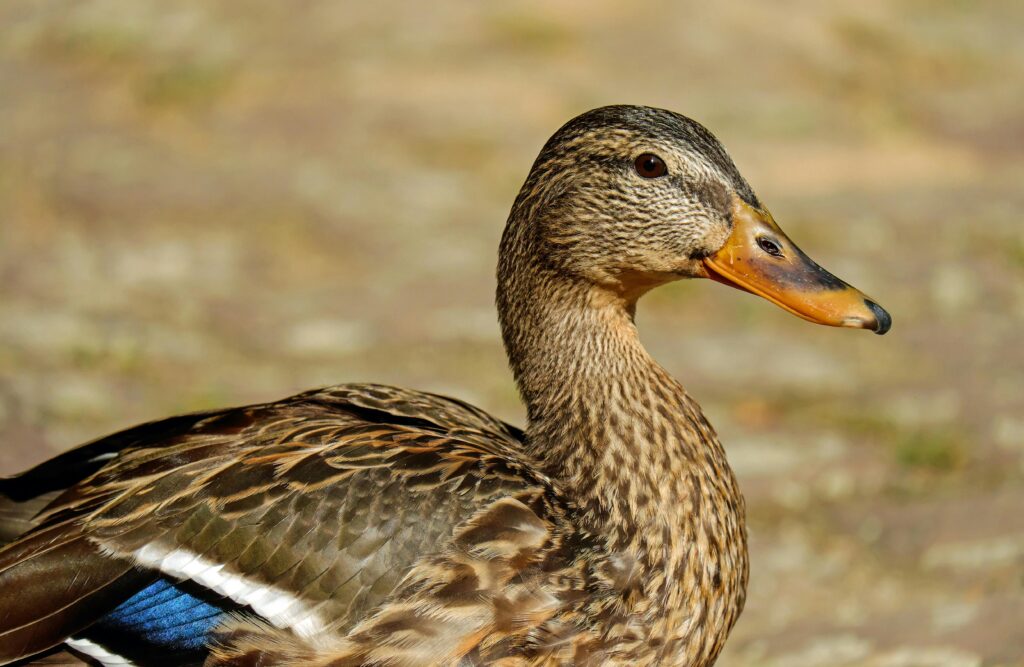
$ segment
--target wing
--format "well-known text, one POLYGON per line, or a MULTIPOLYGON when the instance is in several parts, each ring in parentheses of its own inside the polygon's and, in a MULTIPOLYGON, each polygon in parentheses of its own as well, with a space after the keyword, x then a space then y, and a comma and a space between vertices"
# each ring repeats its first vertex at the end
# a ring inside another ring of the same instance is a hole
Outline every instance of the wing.
MULTIPOLYGON (((14 660, 49 648, 73 637, 95 642, 105 619, 137 618, 135 595, 175 581, 178 606, 183 597, 209 605, 224 599, 235 609, 300 637, 345 636, 398 587, 415 565, 447 544, 455 529, 503 497, 541 494, 544 483, 518 452, 518 431, 470 406, 437 396, 372 385, 349 385, 300 395, 275 403, 182 418, 162 429, 152 424, 130 437, 122 434, 93 443, 65 460, 104 463, 98 470, 63 491, 35 521, 36 527, 0 552, 0 661, 14 660), (203 591, 184 591, 184 584, 203 591)), ((29 472, 41 480, 61 477, 54 467, 29 472)))
POLYGON ((95 473, 120 452, 131 448, 169 441, 189 431, 199 422, 221 413, 205 412, 179 416, 139 425, 69 450, 38 465, 16 476, 0 477, 0 545, 11 541, 38 525, 41 512, 61 493, 95 473))

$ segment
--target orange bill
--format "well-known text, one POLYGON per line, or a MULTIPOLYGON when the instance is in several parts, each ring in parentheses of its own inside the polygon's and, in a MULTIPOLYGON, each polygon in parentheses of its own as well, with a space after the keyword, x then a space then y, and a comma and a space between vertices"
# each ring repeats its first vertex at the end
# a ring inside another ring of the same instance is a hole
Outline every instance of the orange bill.
POLYGON ((796 315, 812 322, 833 326, 869 329, 878 334, 885 334, 891 326, 891 316, 870 298, 821 267, 798 248, 781 230, 767 211, 754 208, 737 197, 733 204, 733 231, 722 249, 703 260, 709 278, 760 296, 796 315))

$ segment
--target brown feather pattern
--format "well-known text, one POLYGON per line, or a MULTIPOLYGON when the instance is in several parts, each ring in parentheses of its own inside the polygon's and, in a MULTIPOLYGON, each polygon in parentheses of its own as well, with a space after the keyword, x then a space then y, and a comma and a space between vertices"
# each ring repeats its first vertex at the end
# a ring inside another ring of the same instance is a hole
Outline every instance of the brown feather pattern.
POLYGON ((512 209, 500 250, 497 302, 506 350, 530 419, 525 433, 455 399, 379 385, 345 385, 308 392, 281 401, 152 423, 97 441, 4 485, 19 492, 19 502, 42 504, 42 493, 59 493, 40 514, 20 524, 30 531, 0 551, 0 663, 57 646, 118 601, 118 587, 137 590, 158 571, 215 589, 245 606, 217 629, 207 666, 276 665, 506 665, 712 665, 743 607, 748 571, 743 500, 716 435, 691 398, 642 348, 633 320, 637 298, 656 285, 695 273, 694 262, 729 234, 724 192, 757 201, 717 141, 700 125, 670 112, 636 107, 609 107, 584 114, 561 129, 545 146, 512 209), (637 153, 655 151, 667 160, 671 176, 654 185, 641 182, 630 167, 637 153), (58 561, 67 557, 86 578, 69 584, 58 561), (62 594, 46 599, 46 579, 57 582, 62 594), (42 479, 36 500, 24 490, 42 479))

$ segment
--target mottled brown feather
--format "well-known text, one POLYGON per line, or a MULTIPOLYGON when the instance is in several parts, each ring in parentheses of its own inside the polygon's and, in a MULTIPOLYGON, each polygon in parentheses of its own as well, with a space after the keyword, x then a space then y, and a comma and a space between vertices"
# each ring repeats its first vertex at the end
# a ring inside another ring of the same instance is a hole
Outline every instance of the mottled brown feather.
POLYGON ((688 394, 642 349, 633 319, 638 297, 660 283, 701 274, 696 265, 729 235, 728 194, 757 205, 756 198, 713 135, 697 123, 671 112, 637 107, 604 107, 575 118, 553 136, 539 156, 511 211, 499 252, 497 304, 509 361, 529 417, 525 433, 455 399, 379 385, 346 385, 309 392, 281 401, 154 422, 96 441, 0 484, 0 493, 15 503, 41 503, 42 494, 59 494, 37 516, 14 512, 35 527, 0 552, 0 581, 34 579, 39 589, 62 568, 54 561, 65 549, 90 580, 49 600, 36 594, 28 611, 0 606, 0 633, 64 613, 69 617, 17 643, 0 641, 0 662, 52 646, 74 633, 85 613, 102 613, 111 602, 93 603, 98 592, 124 584, 133 593, 155 568, 208 585, 223 585, 249 605, 218 628, 207 666, 250 665, 504 665, 712 665, 743 607, 748 573, 743 501, 718 438, 688 394), (665 179, 644 182, 632 167, 637 154, 656 151, 669 167, 665 179), (276 596, 275 607, 256 604, 253 589, 276 596))

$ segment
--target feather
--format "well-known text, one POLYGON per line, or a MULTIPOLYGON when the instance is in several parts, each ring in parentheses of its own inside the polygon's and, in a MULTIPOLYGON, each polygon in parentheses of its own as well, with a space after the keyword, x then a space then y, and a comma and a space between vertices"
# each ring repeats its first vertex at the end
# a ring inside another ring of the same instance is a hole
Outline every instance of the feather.
MULTIPOLYGON (((345 385, 306 392, 280 401, 154 421, 84 445, 0 484, 0 535, 25 531, 0 551, 0 663, 29 657, 63 643, 105 663, 242 665, 581 665, 712 665, 743 606, 748 572, 743 500, 719 440, 693 400, 643 349, 634 321, 637 298, 655 285, 681 276, 705 276, 738 228, 737 212, 783 238, 714 136, 692 120, 664 110, 619 106, 593 110, 567 123, 546 143, 512 209, 499 251, 497 304, 508 359, 530 419, 525 433, 463 402, 432 394, 376 385, 345 385), (636 155, 658 160, 662 170, 642 171, 636 155)), ((857 310, 884 332, 889 316, 856 294, 857 310)), ((816 284, 832 298, 840 282, 820 269, 816 284)))
MULTIPOLYGON (((302 637, 347 630, 389 595, 420 556, 476 510, 480 501, 517 487, 520 477, 509 468, 506 480, 483 482, 489 473, 510 465, 498 454, 515 446, 511 428, 472 409, 436 396, 386 388, 350 386, 311 392, 275 403, 152 423, 88 445, 66 458, 82 478, 45 506, 35 530, 0 552, 0 590, 34 590, 36 594, 12 596, 8 605, 0 604, 0 661, 30 655, 76 636, 111 651, 111 638, 97 643, 95 633, 115 625, 109 618, 90 632, 87 624, 115 611, 160 575, 187 582, 302 637), (459 427, 459 440, 449 436, 454 423, 459 427), (41 584, 43 577, 59 595, 41 584)), ((26 474, 48 488, 71 479, 44 465, 26 474)), ((15 477, 8 488, 26 489, 28 482, 15 477)), ((112 654, 133 655, 120 645, 112 654)))
POLYGON ((143 585, 149 576, 134 569, 129 561, 104 557, 82 536, 55 536, 44 529, 0 552, 0 589, 6 593, 0 597, 0 662, 26 657, 53 647, 89 625, 143 585))

